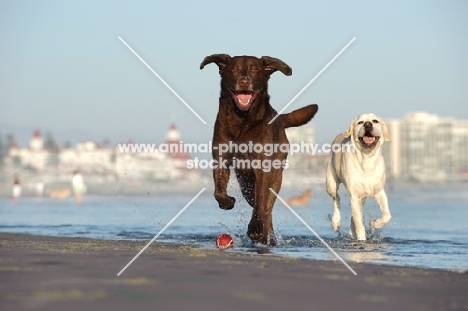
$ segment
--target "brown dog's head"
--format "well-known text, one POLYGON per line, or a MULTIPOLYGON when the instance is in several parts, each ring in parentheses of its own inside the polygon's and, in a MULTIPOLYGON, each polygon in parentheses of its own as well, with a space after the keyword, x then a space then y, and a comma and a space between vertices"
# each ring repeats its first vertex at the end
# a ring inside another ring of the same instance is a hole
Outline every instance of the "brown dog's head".
POLYGON ((292 69, 282 61, 278 59, 266 56, 259 58, 251 56, 238 56, 232 57, 226 54, 216 54, 205 57, 199 68, 203 69, 205 65, 212 63, 217 63, 221 77, 221 97, 231 97, 239 109, 243 111, 249 110, 257 97, 261 96, 268 95, 267 88, 267 82, 271 74, 278 70, 288 76, 292 74, 292 69))

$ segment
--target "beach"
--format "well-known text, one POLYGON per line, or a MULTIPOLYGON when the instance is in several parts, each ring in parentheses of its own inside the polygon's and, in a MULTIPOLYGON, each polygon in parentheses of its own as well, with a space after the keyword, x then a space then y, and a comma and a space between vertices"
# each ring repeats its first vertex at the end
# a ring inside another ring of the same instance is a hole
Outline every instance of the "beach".
POLYGON ((166 309, 179 310, 187 308, 194 310, 292 310, 296 308, 306 308, 312 310, 338 310, 343 308, 357 310, 468 310, 468 274, 440 270, 361 264, 351 265, 357 275, 352 274, 340 261, 322 261, 288 258, 269 255, 267 248, 262 248, 249 254, 154 242, 119 276, 116 276, 149 241, 107 240, 37 236, 21 234, 0 233, 0 310, 120 310, 141 309, 162 310, 166 309))

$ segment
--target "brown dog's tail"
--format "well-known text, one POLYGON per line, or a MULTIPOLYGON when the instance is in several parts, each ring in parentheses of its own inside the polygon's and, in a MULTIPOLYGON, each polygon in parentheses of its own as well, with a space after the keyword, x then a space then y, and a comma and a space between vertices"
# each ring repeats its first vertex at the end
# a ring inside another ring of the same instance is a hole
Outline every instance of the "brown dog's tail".
POLYGON ((295 127, 303 125, 309 122, 314 116, 318 110, 318 105, 314 104, 313 105, 309 105, 291 112, 286 114, 282 114, 281 117, 282 120, 284 125, 284 128, 295 127))

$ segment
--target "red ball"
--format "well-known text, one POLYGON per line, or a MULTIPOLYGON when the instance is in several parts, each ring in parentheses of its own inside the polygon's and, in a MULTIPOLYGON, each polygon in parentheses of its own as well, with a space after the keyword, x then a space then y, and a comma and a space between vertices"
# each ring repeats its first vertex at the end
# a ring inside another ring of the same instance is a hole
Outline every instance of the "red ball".
POLYGON ((231 248, 234 246, 234 242, 230 235, 228 234, 222 234, 218 236, 216 242, 216 246, 221 249, 226 249, 231 248))

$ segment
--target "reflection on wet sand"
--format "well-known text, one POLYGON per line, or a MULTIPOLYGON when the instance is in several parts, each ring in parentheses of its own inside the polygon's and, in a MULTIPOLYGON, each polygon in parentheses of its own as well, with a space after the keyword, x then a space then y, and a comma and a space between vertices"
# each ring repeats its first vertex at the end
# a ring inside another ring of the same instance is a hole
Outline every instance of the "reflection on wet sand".
MULTIPOLYGON (((371 241, 365 242, 349 241, 342 241, 339 243, 333 244, 332 247, 346 262, 365 263, 381 263, 389 258, 384 253, 391 247, 389 244, 377 243, 371 241)), ((328 260, 333 260, 334 255, 330 253, 327 257, 328 260)))
POLYGON ((357 263, 376 262, 382 260, 384 260, 386 256, 383 253, 374 251, 376 252, 350 252, 345 254, 345 260, 353 261, 357 263))

